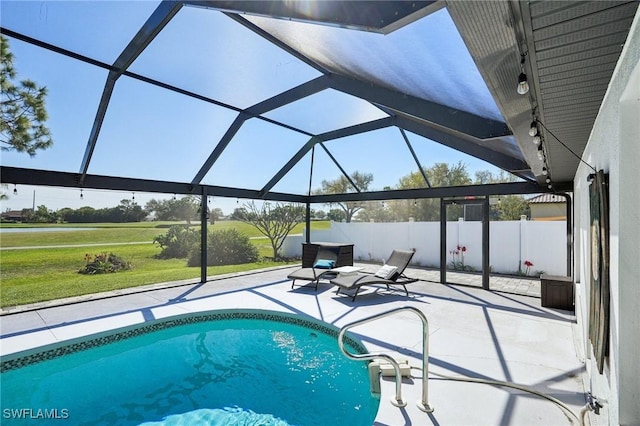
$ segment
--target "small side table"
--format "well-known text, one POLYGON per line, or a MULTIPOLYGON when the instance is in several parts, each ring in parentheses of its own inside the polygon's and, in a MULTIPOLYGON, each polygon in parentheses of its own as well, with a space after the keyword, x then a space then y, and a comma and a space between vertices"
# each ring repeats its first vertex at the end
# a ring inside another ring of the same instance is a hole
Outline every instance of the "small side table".
POLYGON ((574 309, 574 290, 572 277, 564 276, 543 275, 540 276, 541 284, 541 305, 544 307, 555 308, 573 311, 574 309))

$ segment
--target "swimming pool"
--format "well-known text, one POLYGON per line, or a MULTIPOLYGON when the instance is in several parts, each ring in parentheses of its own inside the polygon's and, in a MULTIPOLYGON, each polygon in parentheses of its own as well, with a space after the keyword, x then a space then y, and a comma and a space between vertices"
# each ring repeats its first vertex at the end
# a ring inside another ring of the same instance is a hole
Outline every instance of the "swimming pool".
MULTIPOLYGON (((348 360, 340 353, 337 343, 337 328, 319 321, 279 312, 255 310, 204 312, 170 318, 41 349, 34 353, 22 353, 4 358, 1 367, 3 424, 20 424, 39 419, 37 424, 60 423, 64 417, 75 424, 136 425, 163 421, 167 424, 262 425, 372 425, 380 402, 371 394, 366 363, 348 360)), ((365 348, 356 339, 348 338, 349 351, 365 354, 365 348)))

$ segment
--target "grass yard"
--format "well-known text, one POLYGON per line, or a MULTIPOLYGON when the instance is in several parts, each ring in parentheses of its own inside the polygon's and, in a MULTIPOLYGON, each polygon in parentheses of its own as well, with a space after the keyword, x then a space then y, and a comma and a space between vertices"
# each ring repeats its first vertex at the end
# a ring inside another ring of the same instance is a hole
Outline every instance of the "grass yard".
MULTIPOLYGON (((0 244, 1 248, 24 247, 46 247, 25 249, 5 249, 0 252, 0 304, 2 308, 69 297, 171 281, 189 279, 200 280, 200 267, 187 267, 186 259, 157 260, 154 256, 161 251, 153 242, 153 238, 166 232, 168 224, 164 223, 159 228, 155 222, 145 222, 146 227, 135 224, 89 224, 93 229, 80 231, 7 233, 1 235, 0 244), (85 254, 93 255, 103 252, 112 253, 133 264, 133 269, 114 273, 94 275, 85 275, 77 273, 84 265, 85 254), (99 246, 86 246, 89 244, 107 244, 99 246)), ((282 262, 263 261, 249 264, 208 267, 207 275, 216 275, 281 265, 282 262)), ((209 226, 209 230, 236 227, 250 237, 262 237, 260 233, 248 224, 231 221, 222 221, 209 226)), ((252 243, 257 245, 261 257, 272 256, 269 240, 265 238, 253 238, 252 243)), ((312 229, 325 229, 330 226, 330 222, 312 222, 312 229)), ((303 232, 301 224, 292 234, 303 232)))
MULTIPOLYGON (((200 280, 200 267, 187 267, 185 259, 172 259, 162 260, 152 257, 160 251, 151 244, 140 245, 104 246, 99 250, 88 251, 86 247, 47 249, 17 250, 3 251, 2 256, 2 280, 0 298, 0 307, 6 307, 133 287, 156 283, 188 279, 200 280), (87 252, 93 253, 102 251, 111 252, 132 263, 133 269, 110 274, 84 275, 76 272, 84 266, 84 257, 87 252)), ((281 263, 267 261, 249 264, 208 267, 207 275, 215 275, 280 265, 281 263)))

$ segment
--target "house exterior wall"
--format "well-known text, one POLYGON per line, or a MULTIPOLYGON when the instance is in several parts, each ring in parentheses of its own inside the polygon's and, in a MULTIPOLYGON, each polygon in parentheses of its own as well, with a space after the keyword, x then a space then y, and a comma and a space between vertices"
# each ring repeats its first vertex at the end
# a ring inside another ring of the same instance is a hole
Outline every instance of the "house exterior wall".
POLYGON ((594 171, 582 163, 578 169, 574 179, 575 213, 575 255, 574 274, 577 284, 576 314, 584 352, 588 381, 585 385, 586 390, 605 403, 600 416, 590 416, 596 424, 623 425, 640 425, 640 378, 638 361, 640 357, 640 198, 638 187, 640 180, 640 79, 640 13, 637 14, 592 131, 582 159, 595 168, 609 173, 610 225, 610 281, 611 285, 609 355, 603 374, 599 374, 588 337, 589 285, 591 265, 589 231, 590 224, 588 175, 594 171))

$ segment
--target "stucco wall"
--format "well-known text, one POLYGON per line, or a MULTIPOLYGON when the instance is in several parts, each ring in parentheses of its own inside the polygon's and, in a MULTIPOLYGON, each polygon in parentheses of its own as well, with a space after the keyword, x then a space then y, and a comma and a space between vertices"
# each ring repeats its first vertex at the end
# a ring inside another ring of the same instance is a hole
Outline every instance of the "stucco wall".
POLYGON ((640 424, 640 367, 638 363, 640 356, 640 193, 638 186, 640 180, 640 66, 640 14, 637 13, 634 22, 600 110, 582 159, 598 170, 602 169, 610 175, 610 238, 611 324, 609 361, 602 376, 598 372, 587 337, 590 260, 589 242, 589 205, 587 175, 594 171, 582 163, 575 176, 575 230, 576 246, 575 275, 579 283, 577 316, 581 332, 588 377, 587 390, 605 402, 600 416, 590 416, 596 424, 623 425, 640 424))

